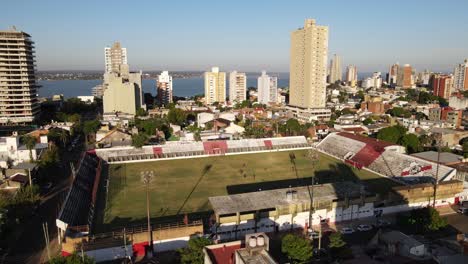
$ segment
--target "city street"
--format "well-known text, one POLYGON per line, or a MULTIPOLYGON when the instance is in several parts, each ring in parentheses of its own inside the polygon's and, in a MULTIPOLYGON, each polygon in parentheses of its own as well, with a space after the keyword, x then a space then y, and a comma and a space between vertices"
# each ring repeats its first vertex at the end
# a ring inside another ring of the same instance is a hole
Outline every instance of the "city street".
POLYGON ((40 263, 48 258, 45 248, 45 241, 42 226, 43 222, 48 224, 51 249, 51 255, 57 254, 59 249, 57 238, 57 231, 55 221, 71 184, 71 177, 70 162, 76 163, 80 156, 81 150, 78 148, 70 152, 65 150, 60 157, 60 161, 61 175, 54 175, 56 180, 51 190, 46 194, 41 197, 41 201, 36 213, 24 227, 21 234, 17 240, 12 242, 8 254, 0 259, 0 263, 28 263, 33 264, 40 263))

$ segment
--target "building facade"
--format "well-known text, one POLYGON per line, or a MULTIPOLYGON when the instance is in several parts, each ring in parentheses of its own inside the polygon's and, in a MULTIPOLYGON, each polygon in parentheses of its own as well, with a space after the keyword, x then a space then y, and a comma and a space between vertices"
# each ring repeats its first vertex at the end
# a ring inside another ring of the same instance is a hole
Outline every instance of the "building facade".
POLYGON ((374 88, 381 88, 382 84, 382 81, 381 72, 374 72, 372 76, 367 78, 362 81, 361 86, 366 89, 369 88, 373 87, 374 88))
POLYGON ((266 71, 262 71, 261 77, 260 75, 257 80, 258 92, 258 102, 263 104, 276 103, 277 103, 278 99, 277 84, 277 77, 273 77, 266 74, 266 71))
POLYGON ((330 77, 329 81, 330 83, 334 83, 342 80, 342 79, 341 57, 336 54, 335 53, 330 63, 330 77))
POLYGON ((38 115, 40 111, 40 105, 37 96, 39 86, 36 82, 35 71, 35 58, 34 43, 31 39, 30 35, 24 32, 21 32, 14 29, 4 31, 0 31, 0 124, 6 124, 10 123, 17 124, 31 123, 38 115))
POLYGON ((241 102, 245 100, 246 100, 247 86, 247 78, 245 73, 238 72, 236 71, 231 71, 229 75, 229 101, 234 102, 241 102))
POLYGON ((126 48, 122 48, 120 42, 116 42, 111 46, 113 47, 105 47, 105 71, 106 73, 117 72, 119 71, 119 65, 124 64, 128 64, 127 59, 127 52, 126 48))
POLYGON ((104 113, 116 113, 116 112, 134 115, 139 108, 145 108, 142 97, 142 72, 129 72, 128 65, 120 65, 120 69, 118 73, 114 72, 104 74, 104 85, 105 87, 103 97, 103 101, 104 113))
POLYGON ((388 77, 387 81, 389 85, 396 85, 397 83, 399 68, 399 64, 393 64, 390 68, 389 70, 388 77))
POLYGON ((351 86, 351 87, 355 87, 357 83, 358 78, 357 73, 357 67, 354 65, 349 65, 346 70, 346 80, 347 84, 351 86))
POLYGON ((294 31, 291 34, 290 61, 290 98, 289 105, 302 108, 316 108, 325 107, 326 101, 326 83, 328 43, 328 27, 317 25, 314 19, 306 19, 304 27, 294 31))
POLYGON ((205 72, 204 76, 205 96, 205 100, 206 104, 212 104, 215 102, 224 103, 226 99, 226 72, 220 72, 218 67, 213 67, 211 72, 205 72))
POLYGON ((464 63, 457 65, 454 71, 454 75, 453 88, 456 90, 460 90, 465 91, 463 90, 468 90, 468 61, 466 58, 464 62, 464 63))
POLYGON ((453 79, 451 75, 447 75, 437 74, 432 77, 432 87, 434 95, 442 97, 446 99, 449 99, 451 92, 452 87, 453 79))
POLYGON ((159 104, 163 105, 167 105, 173 102, 173 86, 172 77, 173 76, 169 75, 168 71, 164 71, 158 76, 157 81, 157 100, 159 104))
POLYGON ((397 86, 401 87, 405 89, 412 88, 414 87, 414 82, 413 71, 411 65, 407 64, 405 64, 400 70, 399 68, 397 82, 397 86))
POLYGON ((104 85, 100 84, 101 85, 96 85, 96 86, 92 88, 92 96, 99 98, 102 98, 104 93, 104 85))

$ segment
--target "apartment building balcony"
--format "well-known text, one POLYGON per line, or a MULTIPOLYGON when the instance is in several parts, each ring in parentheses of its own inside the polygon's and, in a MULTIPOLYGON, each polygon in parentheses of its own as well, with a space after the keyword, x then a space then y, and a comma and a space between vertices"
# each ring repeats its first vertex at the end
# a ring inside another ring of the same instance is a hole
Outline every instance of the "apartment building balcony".
POLYGON ((9 58, 2 56, 0 56, 0 64, 3 60, 3 62, 28 62, 35 63, 36 61, 37 60, 33 59, 33 56, 32 56, 28 58, 24 57, 21 58, 17 57, 13 58, 9 58))

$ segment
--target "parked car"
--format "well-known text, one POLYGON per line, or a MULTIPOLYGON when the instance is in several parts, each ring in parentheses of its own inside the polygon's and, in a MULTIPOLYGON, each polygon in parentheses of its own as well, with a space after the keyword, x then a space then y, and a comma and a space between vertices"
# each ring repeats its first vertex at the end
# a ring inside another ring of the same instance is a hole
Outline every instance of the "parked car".
POLYGON ((464 207, 460 207, 457 211, 459 213, 464 215, 468 214, 468 208, 464 207))
POLYGON ((368 231, 372 230, 372 226, 363 224, 361 224, 357 226, 357 230, 360 231, 368 231))
POLYGON ((308 235, 309 239, 313 240, 314 239, 318 239, 320 236, 319 232, 312 230, 309 229, 308 235))
POLYGON ((389 221, 381 219, 378 219, 377 222, 377 227, 387 227, 391 225, 391 223, 389 221))
POLYGON ((351 234, 355 232, 356 231, 352 228, 348 227, 343 227, 340 231, 341 233, 345 235, 347 234, 351 234))
POLYGON ((48 193, 51 189, 53 185, 51 182, 47 182, 45 185, 41 186, 41 191, 44 193, 48 193))

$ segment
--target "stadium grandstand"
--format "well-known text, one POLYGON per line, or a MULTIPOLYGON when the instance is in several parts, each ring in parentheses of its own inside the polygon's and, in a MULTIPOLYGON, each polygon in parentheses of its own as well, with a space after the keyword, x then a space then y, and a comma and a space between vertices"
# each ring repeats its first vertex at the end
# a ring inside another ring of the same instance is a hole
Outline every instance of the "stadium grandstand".
POLYGON ((65 200, 58 217, 56 221, 57 226, 59 229, 59 237, 63 238, 67 232, 88 234, 91 228, 94 216, 94 212, 101 172, 101 168, 102 164, 100 159, 95 155, 91 153, 84 153, 74 175, 74 180, 65 200))
POLYGON ((165 159, 184 158, 201 157, 213 155, 229 155, 249 153, 273 151, 296 149, 302 149, 311 148, 304 136, 297 136, 295 137, 272 138, 252 139, 230 140, 226 141, 220 140, 216 141, 194 142, 168 142, 164 145, 146 146, 139 148, 128 147, 124 148, 97 149, 95 153, 101 158, 109 163, 129 162, 141 160, 144 161, 150 160, 165 159))
POLYGON ((413 181, 405 180, 405 178, 424 177, 428 177, 442 181, 451 180, 456 174, 456 170, 450 167, 441 165, 412 156, 406 154, 404 147, 394 144, 376 139, 348 133, 344 132, 330 134, 317 145, 317 149, 322 152, 337 158, 359 169, 365 168, 383 176, 390 177, 408 183, 413 181))

